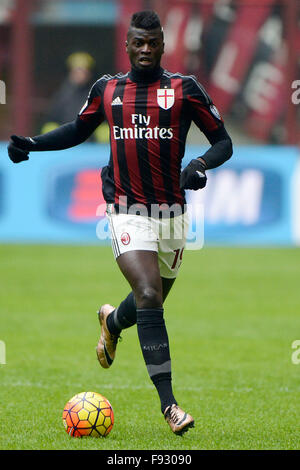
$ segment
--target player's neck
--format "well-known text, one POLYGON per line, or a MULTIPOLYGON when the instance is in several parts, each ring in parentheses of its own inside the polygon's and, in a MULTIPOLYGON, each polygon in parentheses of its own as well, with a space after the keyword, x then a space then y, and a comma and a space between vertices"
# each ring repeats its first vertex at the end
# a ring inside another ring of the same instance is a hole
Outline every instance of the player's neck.
POLYGON ((132 81, 137 82, 151 83, 156 81, 159 80, 163 73, 164 69, 160 66, 159 66, 154 69, 150 71, 137 69, 136 67, 132 66, 131 70, 129 73, 129 77, 132 81))

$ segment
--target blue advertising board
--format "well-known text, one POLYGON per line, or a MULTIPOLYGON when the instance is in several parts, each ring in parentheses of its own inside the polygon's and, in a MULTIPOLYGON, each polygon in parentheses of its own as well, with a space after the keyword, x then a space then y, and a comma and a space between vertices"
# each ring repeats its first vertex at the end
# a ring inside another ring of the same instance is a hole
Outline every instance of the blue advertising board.
MULTIPOLYGON (((89 244, 110 243, 107 238, 99 237, 98 226, 105 224, 105 204, 102 196, 100 170, 108 162, 110 150, 108 145, 86 143, 74 148, 62 151, 31 153, 29 161, 14 165, 7 156, 6 143, 0 143, 0 241, 16 243, 68 243, 89 244)), ((198 218, 204 215, 204 243, 220 245, 291 245, 299 242, 299 184, 299 152, 296 147, 264 146, 235 147, 233 157, 222 166, 208 172, 208 183, 204 190, 186 192, 187 201, 191 209, 191 229, 197 225, 198 218)), ((191 160, 205 151, 205 147, 187 146, 183 167, 191 160)))
POLYGON ((268 244, 275 245, 287 245, 295 243, 295 230, 297 214, 294 208, 299 202, 297 198, 294 182, 299 170, 299 152, 297 148, 277 147, 267 147, 241 147, 236 149, 233 157, 225 164, 209 173, 207 185, 203 191, 188 192, 187 199, 192 205, 202 202, 204 206, 205 217, 205 243, 243 245, 263 245, 268 244))

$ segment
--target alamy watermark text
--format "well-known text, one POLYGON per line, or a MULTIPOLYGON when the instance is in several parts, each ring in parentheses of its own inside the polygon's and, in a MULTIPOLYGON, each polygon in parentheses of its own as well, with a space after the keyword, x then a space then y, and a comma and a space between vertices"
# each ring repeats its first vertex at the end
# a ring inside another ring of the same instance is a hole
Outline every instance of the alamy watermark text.
POLYGON ((300 340, 294 340, 291 346, 293 350, 294 349, 296 350, 292 353, 291 358, 292 363, 297 365, 300 364, 300 340))
POLYGON ((296 90, 292 93, 291 97, 292 103, 296 105, 300 104, 300 80, 294 80, 292 83, 291 88, 296 90))

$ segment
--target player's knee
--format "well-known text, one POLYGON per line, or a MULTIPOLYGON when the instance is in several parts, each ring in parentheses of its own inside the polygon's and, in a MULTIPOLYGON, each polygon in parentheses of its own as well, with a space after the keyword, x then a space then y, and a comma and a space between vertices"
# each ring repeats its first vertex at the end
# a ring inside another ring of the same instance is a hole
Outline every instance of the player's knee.
POLYGON ((162 295, 160 290, 149 286, 145 287, 140 288, 136 294, 136 298, 137 308, 158 308, 162 306, 162 295))

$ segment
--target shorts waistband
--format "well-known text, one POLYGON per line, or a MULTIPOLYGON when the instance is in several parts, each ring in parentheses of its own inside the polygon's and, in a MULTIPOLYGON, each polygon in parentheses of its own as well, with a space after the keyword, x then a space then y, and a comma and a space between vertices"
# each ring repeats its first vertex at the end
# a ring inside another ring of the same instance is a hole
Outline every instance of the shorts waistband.
POLYGON ((107 203, 106 210, 107 214, 121 214, 138 215, 157 219, 172 218, 182 215, 187 212, 187 205, 174 204, 170 206, 166 204, 153 204, 150 206, 135 204, 131 206, 121 206, 115 203, 107 203))

